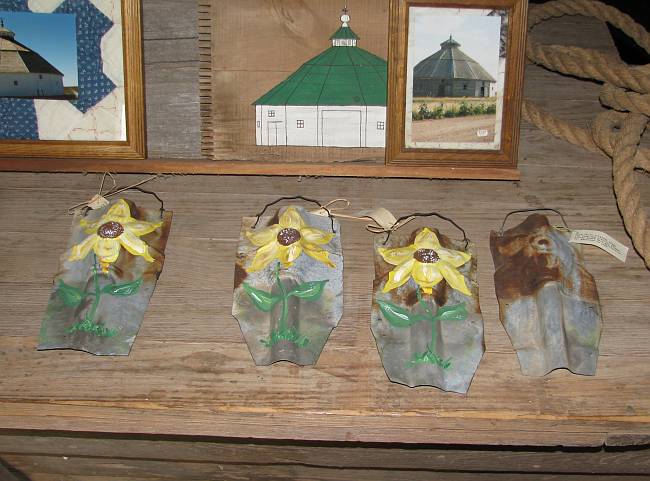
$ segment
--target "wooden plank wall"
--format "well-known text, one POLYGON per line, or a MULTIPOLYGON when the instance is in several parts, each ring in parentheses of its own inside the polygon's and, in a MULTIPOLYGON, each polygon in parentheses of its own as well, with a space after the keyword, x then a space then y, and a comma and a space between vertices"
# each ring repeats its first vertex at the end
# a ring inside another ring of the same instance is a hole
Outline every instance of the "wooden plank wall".
POLYGON ((146 111, 148 156, 152 158, 200 158, 200 124, 198 84, 199 62, 197 4, 195 0, 143 0, 143 23, 146 111))

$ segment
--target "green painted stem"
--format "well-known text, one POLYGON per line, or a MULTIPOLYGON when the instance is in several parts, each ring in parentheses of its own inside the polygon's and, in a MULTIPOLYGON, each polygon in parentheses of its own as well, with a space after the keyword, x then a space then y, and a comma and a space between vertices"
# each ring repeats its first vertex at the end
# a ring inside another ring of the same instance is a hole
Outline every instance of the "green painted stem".
POLYGON ((97 262, 95 256, 93 267, 94 296, 93 303, 89 312, 85 317, 87 321, 93 322, 99 303, 101 295, 97 270, 97 262))
POLYGON ((279 321, 279 330, 283 331, 286 330, 286 322, 288 315, 288 311, 287 292, 280 279, 279 273, 280 271, 280 262, 276 266, 275 273, 276 281, 281 292, 282 296, 281 303, 282 301, 281 308, 282 306, 281 315, 279 321))
POLYGON ((431 324, 431 343, 429 346, 429 351, 435 354, 436 350, 436 320, 437 322, 436 315, 435 317, 427 304, 422 298, 420 287, 418 286, 416 294, 418 301, 424 310, 428 315, 427 317, 431 324))

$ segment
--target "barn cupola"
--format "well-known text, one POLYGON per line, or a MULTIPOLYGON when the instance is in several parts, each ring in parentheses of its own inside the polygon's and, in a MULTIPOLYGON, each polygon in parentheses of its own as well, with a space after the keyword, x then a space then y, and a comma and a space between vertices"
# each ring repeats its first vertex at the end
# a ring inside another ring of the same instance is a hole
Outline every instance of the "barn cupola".
POLYGON ((460 44, 452 38, 451 34, 449 38, 449 39, 441 43, 440 45, 442 49, 451 49, 456 47, 460 47, 460 44))
POLYGON ((4 26, 4 21, 0 17, 0 38, 11 39, 15 38, 15 33, 4 26))
POLYGON ((347 5, 342 11, 342 14, 340 18, 342 25, 330 38, 333 47, 356 47, 359 38, 349 26, 350 17, 348 13, 347 5))

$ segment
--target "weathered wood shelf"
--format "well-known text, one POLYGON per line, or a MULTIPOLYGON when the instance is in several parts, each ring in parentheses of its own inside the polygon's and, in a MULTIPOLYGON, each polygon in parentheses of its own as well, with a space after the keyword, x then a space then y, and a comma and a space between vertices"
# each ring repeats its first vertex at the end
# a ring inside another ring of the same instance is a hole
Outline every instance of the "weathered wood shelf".
MULTIPOLYGON (((0 458, 35 481, 71 480, 254 479, 498 480, 525 479, 614 479, 619 473, 640 481, 650 474, 650 323, 648 319, 648 271, 632 249, 625 265, 593 248, 586 248, 586 265, 596 279, 603 309, 604 325, 597 376, 584 378, 559 370, 541 379, 522 376, 508 337, 499 322, 488 237, 509 210, 543 206, 561 209, 572 228, 604 230, 630 247, 615 201, 611 183, 611 162, 553 138, 524 124, 521 131, 520 182, 241 176, 176 176, 162 178, 151 184, 174 214, 165 267, 130 357, 98 357, 71 351, 35 352, 40 323, 69 230, 68 207, 97 192, 97 175, 0 173, 0 394, 0 458), (416 210, 436 210, 454 218, 477 244, 480 292, 487 350, 467 396, 391 384, 385 376, 369 327, 372 280, 372 237, 359 222, 341 221, 345 259, 345 313, 314 368, 300 368, 287 363, 255 368, 235 320, 231 316, 233 269, 240 220, 281 195, 298 194, 319 199, 348 198, 355 209, 384 206, 398 216, 416 210)), ((196 55, 189 39, 197 31, 185 2, 154 0, 144 2, 150 154, 166 158, 199 158, 198 86, 189 80, 196 72, 196 55), (173 35, 186 47, 172 49, 179 58, 168 58, 173 35)), ((566 119, 584 122, 599 110, 597 86, 528 66, 525 95, 566 119)), ((556 42, 612 48, 604 26, 577 18, 547 25, 546 36, 556 42)), ((142 175, 119 175, 120 184, 142 179, 142 175)), ((132 197, 146 204, 150 199, 135 193, 132 197)), ((147 171, 146 162, 133 171, 147 171)))
POLYGON ((469 167, 394 166, 375 163, 289 163, 249 161, 224 161, 197 159, 150 159, 137 161, 116 159, 36 159, 0 158, 0 170, 20 172, 40 171, 53 172, 99 172, 112 171, 142 173, 161 173, 236 175, 258 175, 356 177, 420 178, 474 179, 479 180, 520 180, 519 169, 494 167, 478 169, 469 167))

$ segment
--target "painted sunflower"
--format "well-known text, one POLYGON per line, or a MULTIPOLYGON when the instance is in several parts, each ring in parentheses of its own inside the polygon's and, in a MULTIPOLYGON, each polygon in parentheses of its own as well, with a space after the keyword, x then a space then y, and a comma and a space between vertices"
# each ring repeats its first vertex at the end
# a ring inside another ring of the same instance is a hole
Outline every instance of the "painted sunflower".
POLYGON ((379 253, 387 263, 396 266, 389 274, 389 278, 384 287, 382 292, 388 292, 405 284, 412 277, 425 294, 432 294, 432 287, 436 285, 444 278, 451 287, 467 295, 471 294, 465 282, 465 277, 456 269, 470 260, 471 255, 465 252, 443 248, 434 232, 425 227, 418 233, 413 244, 403 247, 391 249, 385 248, 378 248, 379 253))
POLYGON ((83 260, 93 249, 104 273, 108 272, 109 265, 116 261, 122 247, 135 256, 140 256, 149 262, 154 262, 147 245, 140 237, 152 232, 163 224, 163 222, 155 223, 137 220, 131 217, 129 204, 123 199, 119 199, 98 221, 92 222, 81 220, 80 225, 85 228, 85 233, 90 235, 80 243, 72 247, 68 261, 83 260))
POLYGON ((258 231, 247 231, 246 235, 250 242, 258 248, 252 262, 246 270, 250 272, 255 272, 263 269, 274 260, 279 260, 284 267, 289 267, 303 252, 318 261, 332 268, 336 267, 329 257, 329 253, 319 246, 326 244, 331 241, 335 235, 312 227, 307 226, 297 210, 290 205, 280 217, 278 223, 258 231))

